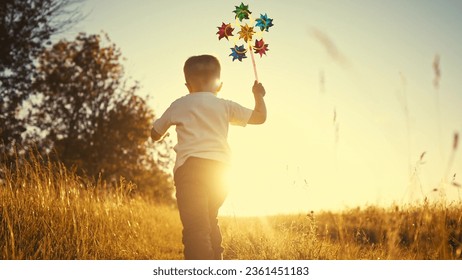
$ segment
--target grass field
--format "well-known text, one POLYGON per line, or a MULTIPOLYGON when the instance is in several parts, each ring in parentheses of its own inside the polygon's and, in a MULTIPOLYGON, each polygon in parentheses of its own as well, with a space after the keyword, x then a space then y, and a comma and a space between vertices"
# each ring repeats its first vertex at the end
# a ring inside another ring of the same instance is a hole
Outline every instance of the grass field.
MULTIPOLYGON (((142 198, 130 194, 134 186, 122 180, 114 187, 109 187, 103 182, 93 183, 70 172, 62 166, 35 158, 26 162, 0 167, 0 259, 182 259, 181 227, 178 215, 174 208, 153 204, 142 198)), ((442 204, 426 204, 413 206, 382 208, 351 209, 338 213, 323 212, 295 215, 247 218, 233 217, 222 217, 221 222, 226 250, 224 259, 462 259, 462 204, 442 204)))

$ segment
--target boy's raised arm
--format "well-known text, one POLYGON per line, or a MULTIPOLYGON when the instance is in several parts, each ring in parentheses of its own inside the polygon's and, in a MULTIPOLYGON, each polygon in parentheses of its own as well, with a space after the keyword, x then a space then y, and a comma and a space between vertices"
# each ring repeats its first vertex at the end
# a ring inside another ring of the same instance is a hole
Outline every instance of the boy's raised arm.
POLYGON ((266 120, 267 114, 266 105, 264 99, 266 92, 262 84, 255 81, 252 90, 255 100, 255 107, 250 118, 248 122, 248 124, 263 124, 266 120))

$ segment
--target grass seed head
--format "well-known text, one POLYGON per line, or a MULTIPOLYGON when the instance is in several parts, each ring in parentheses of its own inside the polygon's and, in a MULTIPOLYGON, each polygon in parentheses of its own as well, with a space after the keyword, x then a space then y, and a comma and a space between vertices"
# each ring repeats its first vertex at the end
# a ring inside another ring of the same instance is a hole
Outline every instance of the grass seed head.
POLYGON ((456 150, 458 146, 459 136, 458 132, 456 132, 454 133, 453 144, 453 150, 456 150))
POLYGON ((434 79, 433 84, 434 82, 434 86, 437 90, 439 87, 439 85, 441 77, 440 58, 440 57, 437 53, 434 58, 432 66, 433 66, 434 74, 434 79))

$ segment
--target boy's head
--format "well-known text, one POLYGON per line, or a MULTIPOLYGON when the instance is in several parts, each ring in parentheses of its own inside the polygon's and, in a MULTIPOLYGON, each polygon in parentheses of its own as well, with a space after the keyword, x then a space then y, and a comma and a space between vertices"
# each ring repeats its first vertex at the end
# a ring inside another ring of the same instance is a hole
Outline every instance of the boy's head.
POLYGON ((201 55, 197 56, 193 56, 187 59, 183 67, 186 83, 186 85, 191 93, 196 92, 210 92, 217 93, 221 88, 221 83, 219 83, 221 68, 219 61, 217 58, 211 55, 201 55))

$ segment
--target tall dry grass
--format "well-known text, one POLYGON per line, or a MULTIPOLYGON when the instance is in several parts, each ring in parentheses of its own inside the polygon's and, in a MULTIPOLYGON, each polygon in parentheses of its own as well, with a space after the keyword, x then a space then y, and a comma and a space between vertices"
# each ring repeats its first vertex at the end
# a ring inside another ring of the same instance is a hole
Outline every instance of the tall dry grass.
POLYGON ((131 197, 130 192, 134 186, 122 179, 114 186, 108 186, 103 181, 93 182, 68 171, 63 165, 54 163, 32 155, 29 160, 19 159, 13 164, 0 166, 1 173, 0 190, 0 259, 147 259, 158 258, 175 259, 181 255, 179 218, 168 208, 147 203, 140 197, 131 197))
POLYGON ((433 204, 427 202, 422 205, 386 208, 370 207, 363 209, 357 208, 344 211, 340 213, 324 212, 318 214, 277 216, 273 217, 226 219, 223 228, 227 250, 225 257, 233 259, 396 259, 400 260, 407 259, 417 260, 434 259, 462 259, 462 204, 453 205, 433 204))
MULTIPOLYGON (((103 181, 94 182, 76 175, 62 166, 32 155, 29 160, 21 159, 9 165, 0 165, 0 259, 182 259, 181 226, 177 210, 152 204, 151 200, 131 195, 132 185, 122 179, 116 186, 108 186, 103 181)), ((226 259, 462 259, 462 204, 447 205, 443 203, 433 204, 427 203, 404 207, 352 209, 337 213, 326 212, 314 214, 247 218, 221 217, 222 229, 226 250, 224 255, 226 259)))

